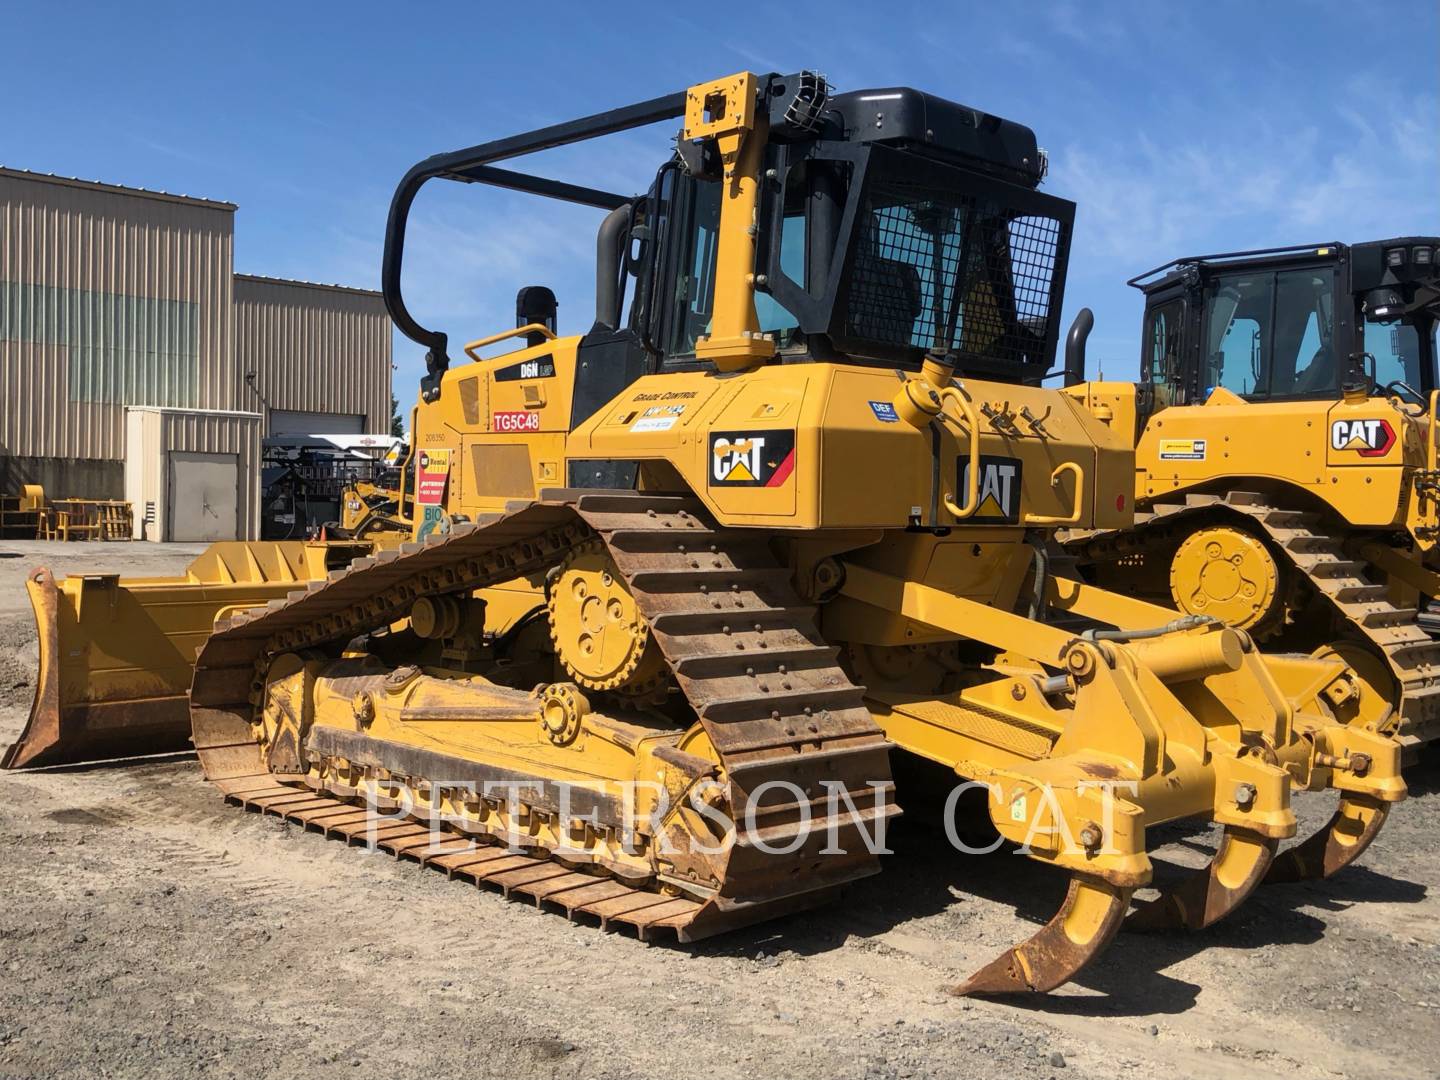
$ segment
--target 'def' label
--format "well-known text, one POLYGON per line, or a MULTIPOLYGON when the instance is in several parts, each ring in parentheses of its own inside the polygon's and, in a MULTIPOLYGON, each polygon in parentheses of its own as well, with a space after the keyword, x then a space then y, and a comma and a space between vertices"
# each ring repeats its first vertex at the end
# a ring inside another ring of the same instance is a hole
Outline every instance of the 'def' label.
POLYGON ((710 463, 709 481, 711 486, 754 487, 781 487, 793 472, 795 461, 795 434, 793 430, 768 430, 751 432, 716 432, 709 435, 710 463))
POLYGON ((887 423, 897 423, 899 418, 894 406, 891 402, 870 400, 868 404, 877 420, 887 423))
POLYGON ((498 411, 493 414, 492 421, 492 432, 531 432, 540 430, 540 415, 538 411, 498 411))
POLYGON ((553 358, 544 357, 519 362, 495 371, 493 377, 495 381, 513 381, 552 378, 557 374, 553 358))
POLYGON ((1159 443, 1158 454, 1160 460, 1177 461, 1204 461, 1207 455, 1207 439, 1161 439, 1159 443))

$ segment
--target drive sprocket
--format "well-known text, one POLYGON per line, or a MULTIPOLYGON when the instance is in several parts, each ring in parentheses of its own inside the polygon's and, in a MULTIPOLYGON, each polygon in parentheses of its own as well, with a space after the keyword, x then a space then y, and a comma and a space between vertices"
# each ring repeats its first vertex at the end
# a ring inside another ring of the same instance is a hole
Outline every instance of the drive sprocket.
POLYGON ((631 695, 648 695, 665 686, 669 670, 646 622, 603 542, 596 538, 578 545, 564 557, 550 585, 548 600, 550 635, 557 657, 574 682, 587 689, 616 692, 631 695))

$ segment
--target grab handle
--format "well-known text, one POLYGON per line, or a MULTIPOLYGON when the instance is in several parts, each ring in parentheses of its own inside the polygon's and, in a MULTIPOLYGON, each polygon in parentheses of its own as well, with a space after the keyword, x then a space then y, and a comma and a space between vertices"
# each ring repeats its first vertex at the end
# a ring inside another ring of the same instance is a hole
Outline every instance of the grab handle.
POLYGON ((1082 514, 1084 482, 1084 472, 1080 465, 1074 462, 1063 462, 1052 472, 1050 481, 1052 488, 1057 488, 1064 474, 1069 473, 1074 476, 1075 488, 1071 512, 1064 516, 1039 515, 1029 514, 1025 519, 1027 524, 1042 525, 1072 525, 1080 522, 1082 514))

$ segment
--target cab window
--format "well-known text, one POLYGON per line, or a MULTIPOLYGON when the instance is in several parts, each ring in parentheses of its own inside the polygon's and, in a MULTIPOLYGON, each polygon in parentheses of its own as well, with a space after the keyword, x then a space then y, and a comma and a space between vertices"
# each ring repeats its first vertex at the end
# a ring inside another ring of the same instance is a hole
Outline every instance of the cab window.
MULTIPOLYGON (((687 363, 693 360, 699 339, 710 333, 714 310, 722 187, 720 182, 701 180, 691 183, 687 205, 680 209, 683 221, 670 316, 666 360, 687 363)), ((781 266, 793 280, 803 281, 805 268, 805 221, 803 213, 785 216, 782 238, 781 266)), ((755 299, 760 331, 778 334, 781 346, 787 342, 787 332, 799 326, 796 318, 769 295, 757 290, 755 299)))
POLYGON ((698 181, 689 185, 688 205, 684 207, 679 236, 680 240, 670 320, 671 333, 666 348, 667 358, 693 358, 697 340, 708 332, 713 312, 717 255, 721 184, 713 181, 698 181))
POLYGON ((1172 384, 1177 381, 1184 305, 1182 300, 1176 299, 1159 305, 1147 312, 1143 335, 1145 380, 1157 384, 1172 384))
POLYGON ((1334 274, 1332 269, 1286 271, 1276 275, 1276 303, 1274 323, 1273 368, 1269 393, 1274 396, 1334 395, 1338 393, 1341 374, 1334 345, 1334 274))
POLYGON ((1338 393, 1340 375, 1334 338, 1334 267, 1273 272, 1242 272, 1216 275, 1207 288, 1203 390, 1220 386, 1249 399, 1332 396, 1338 393))
MULTIPOLYGON (((1374 358, 1374 381, 1376 386, 1383 387, 1398 380, 1418 390, 1423 390, 1425 383, 1421 369, 1420 352, 1421 341, 1414 324, 1397 322, 1383 323, 1366 321, 1364 325, 1364 351, 1374 358)), ((1433 323, 1430 331, 1434 335, 1433 323)))
MULTIPOLYGON (((806 221, 803 212, 784 215, 781 237, 781 269, 792 281, 805 282, 806 221)), ((787 332, 798 328, 798 319, 765 291, 756 290, 755 301, 760 330, 766 333, 777 333, 781 344, 786 344, 787 332)))

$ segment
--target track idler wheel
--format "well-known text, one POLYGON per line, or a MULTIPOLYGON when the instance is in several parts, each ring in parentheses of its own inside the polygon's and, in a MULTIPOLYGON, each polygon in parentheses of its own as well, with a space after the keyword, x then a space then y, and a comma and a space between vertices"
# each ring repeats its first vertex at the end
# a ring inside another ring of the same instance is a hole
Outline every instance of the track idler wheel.
POLYGON ((1171 594, 1178 608, 1187 614, 1208 615, 1218 618, 1234 628, 1252 631, 1273 624, 1279 613, 1281 601, 1280 574, 1275 558, 1260 540, 1241 530, 1225 526, 1212 526, 1192 532, 1180 545, 1173 556, 1170 571, 1171 594))
POLYGON ((1367 849, 1387 820, 1391 804, 1369 796, 1345 792, 1341 797, 1338 808, 1326 826, 1303 842, 1283 852, 1275 860, 1264 880, 1268 883, 1284 883, 1328 878, 1353 862, 1367 849))
POLYGON ((1125 929, 1143 931, 1182 929, 1197 931, 1212 925, 1238 907, 1265 878, 1274 859, 1279 840, 1250 831, 1227 827, 1215 856, 1206 867, 1191 874, 1180 884, 1138 907, 1125 920, 1125 929))
POLYGON ((995 959, 949 992, 958 996, 989 995, 1050 991, 1071 980, 1081 968, 1102 951, 1119 930, 1133 890, 1112 885, 1101 878, 1076 873, 1072 878, 1064 901, 1055 916, 1035 935, 995 959))

